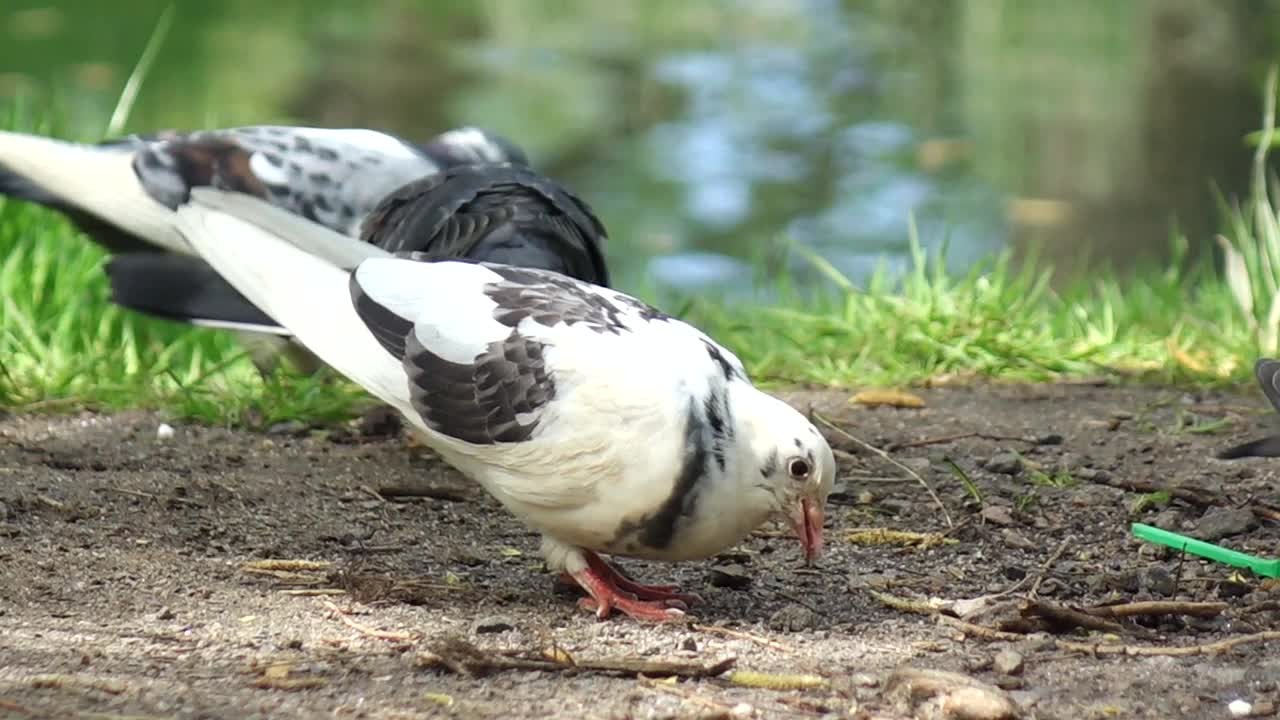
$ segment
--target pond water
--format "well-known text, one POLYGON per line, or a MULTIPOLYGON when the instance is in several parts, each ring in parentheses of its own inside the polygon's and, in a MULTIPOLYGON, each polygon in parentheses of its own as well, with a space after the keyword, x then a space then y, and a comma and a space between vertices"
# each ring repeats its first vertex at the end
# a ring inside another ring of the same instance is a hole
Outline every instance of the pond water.
MULTIPOLYGON (((752 287, 756 266, 785 266, 802 286, 819 283, 807 249, 859 283, 881 263, 891 272, 908 262, 910 220, 925 248, 947 247, 948 264, 961 271, 999 248, 1035 246, 1067 273, 1089 256, 1124 266, 1165 253, 1174 224, 1206 250, 1217 220, 1214 190, 1239 194, 1247 181, 1249 152, 1241 136, 1259 125, 1262 73, 1280 44, 1274 0, 935 0, 765 0, 597 2, 593 0, 496 0, 352 3, 335 0, 180 0, 125 129, 130 130, 275 122, 384 128, 417 139, 461 123, 487 126, 526 146, 536 166, 574 188, 594 206, 611 232, 610 256, 622 286, 740 294, 752 287)), ((7 0, 0 7, 0 102, 36 117, 56 115, 64 133, 99 138, 126 80, 170 2, 151 1, 7 0)))

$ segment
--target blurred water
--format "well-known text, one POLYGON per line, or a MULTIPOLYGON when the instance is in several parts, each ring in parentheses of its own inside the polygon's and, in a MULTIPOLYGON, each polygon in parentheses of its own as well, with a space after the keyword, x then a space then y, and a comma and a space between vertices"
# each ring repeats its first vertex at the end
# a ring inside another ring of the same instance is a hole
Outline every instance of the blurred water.
MULTIPOLYGON (((1164 252, 1174 221, 1204 247, 1215 224, 1212 184, 1231 194, 1247 179, 1248 150, 1239 138, 1258 124, 1260 75, 1277 46, 1274 0, 1078 0, 938 0, 934 2, 799 0, 656 1, 608 4, 585 0, 348 3, 335 0, 180 0, 173 25, 128 125, 129 130, 269 122, 380 127, 418 139, 462 122, 488 126, 527 146, 536 165, 583 193, 608 226, 620 286, 651 285, 683 292, 750 293, 758 264, 791 273, 802 288, 824 282, 792 242, 816 252, 857 283, 878 267, 893 272, 906 266, 910 217, 926 249, 947 245, 949 264, 961 270, 1002 246, 1043 245, 1045 255, 1069 270, 1087 253, 1121 265, 1164 252)), ((55 111, 67 132, 96 138, 167 2, 118 0, 108 5, 68 0, 7 0, 0 8, 0 107, 17 103, 34 115, 55 111)))

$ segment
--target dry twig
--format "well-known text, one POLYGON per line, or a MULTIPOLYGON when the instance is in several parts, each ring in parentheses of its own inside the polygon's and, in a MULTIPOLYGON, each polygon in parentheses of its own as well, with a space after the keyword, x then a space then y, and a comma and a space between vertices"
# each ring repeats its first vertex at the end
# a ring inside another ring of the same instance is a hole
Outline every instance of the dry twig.
POLYGON ((325 600, 323 605, 337 616, 341 622, 364 635, 378 639, 394 642, 413 642, 421 637, 416 633, 405 631, 385 631, 376 629, 350 618, 347 612, 343 610, 331 601, 325 600))
POLYGON ((1058 546, 1046 561, 1041 566, 1029 592, 1030 597, 1036 597, 1039 587, 1049 571, 1065 551, 1072 539, 1067 537, 1058 546))
POLYGON ((909 467, 893 458, 886 452, 854 436, 838 426, 817 412, 813 412, 812 417, 843 437, 876 454, 883 460, 905 472, 916 480, 926 491, 940 510, 948 527, 953 527, 953 522, 945 506, 935 491, 923 477, 909 467))
POLYGON ((715 712, 717 717, 733 717, 733 707, 699 694, 688 688, 658 680, 647 678, 641 678, 640 682, 645 686, 658 691, 681 698, 686 701, 709 709, 715 712))
POLYGON ((903 449, 948 443, 965 439, 976 438, 1000 442, 1006 441, 1021 442, 1031 444, 1038 444, 1038 439, 1021 436, 1010 436, 977 432, 967 432, 934 437, 914 441, 895 443, 886 449, 892 453, 903 449))
POLYGON ((1182 615, 1197 617, 1214 617, 1220 614, 1230 606, 1226 603, 1220 602, 1146 601, 1086 608, 1084 612, 1098 617, 1117 618, 1145 616, 1182 615))
MULTIPOLYGON (((1054 647, 1061 650, 1099 655, 1158 656, 1180 657, 1202 655, 1220 655, 1247 644, 1280 640, 1280 631, 1265 631, 1204 644, 1168 647, 1094 643, 1053 639, 1054 647)), ((938 613, 939 621, 956 628, 967 634, 989 640, 1004 641, 1018 641, 1027 638, 1023 634, 996 630, 938 613)))
POLYGON ((693 624, 690 628, 697 631, 751 641, 788 654, 794 653, 795 649, 784 644, 759 635, 724 627, 693 624))
POLYGON ((820 676, 809 674, 779 673, 733 670, 724 677, 730 684, 738 686, 774 690, 797 690, 821 688, 828 687, 830 683, 827 679, 820 676))
POLYGON ((1142 493, 1167 493, 1170 497, 1178 499, 1201 508, 1225 505, 1225 500, 1215 493, 1207 490, 1188 487, 1163 485, 1147 479, 1114 477, 1105 475, 1091 480, 1093 482, 1128 491, 1142 493))
POLYGON ((297 559, 266 559, 246 562, 241 565, 241 569, 246 571, 250 569, 265 571, 297 571, 322 570, 330 568, 332 563, 325 561, 317 561, 297 559))
POLYGON ((1101 617, 1063 606, 1036 600, 1031 600, 1023 604, 1021 611, 1022 617, 1036 617, 1044 619, 1054 624, 1075 628, 1083 628, 1103 632, 1118 634, 1125 632, 1126 628, 1119 624, 1101 617))
POLYGON ((927 615, 939 614, 943 610, 940 606, 929 600, 920 600, 900 597, 868 588, 866 592, 878 601, 890 608, 904 612, 927 615))
POLYGON ((567 653, 551 655, 534 651, 514 651, 510 653, 485 652, 466 641, 456 637, 434 644, 428 652, 419 655, 418 664, 428 667, 443 666, 458 674, 469 676, 478 676, 505 670, 533 670, 554 671, 570 674, 593 672, 632 677, 646 676, 661 677, 707 678, 722 675, 734 666, 736 658, 730 657, 709 665, 695 663, 646 660, 635 658, 604 658, 596 659, 568 658, 567 653), (524 656, 537 653, 537 658, 524 656))
POLYGON ((1219 655, 1230 651, 1240 646, 1254 643, 1280 640, 1280 631, 1266 631, 1203 644, 1169 647, 1108 644, 1098 644, 1057 640, 1058 648, 1079 652, 1102 655, 1161 656, 1180 657, 1200 655, 1219 655))

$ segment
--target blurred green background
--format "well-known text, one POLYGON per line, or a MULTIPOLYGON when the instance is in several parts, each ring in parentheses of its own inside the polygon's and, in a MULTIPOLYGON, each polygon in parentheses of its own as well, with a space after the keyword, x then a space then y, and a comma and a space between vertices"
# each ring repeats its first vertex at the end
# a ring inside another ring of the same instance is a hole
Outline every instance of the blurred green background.
MULTIPOLYGON (((999 247, 1035 247, 1065 275, 1087 257, 1125 267, 1167 253, 1171 229, 1183 230, 1206 258, 1218 216, 1215 189, 1231 197, 1245 192, 1250 151, 1241 138, 1260 124, 1260 86, 1266 63, 1280 56, 1280 3, 1275 0, 769 0, 713 1, 479 0, 470 1, 181 0, 126 129, 130 131, 271 122, 383 128, 417 140, 461 123, 497 129, 528 148, 536 166, 582 192, 609 227, 619 285, 737 293, 751 285, 753 261, 786 262, 803 287, 815 272, 787 243, 807 245, 856 281, 881 262, 906 267, 909 217, 914 213, 925 247, 947 244, 949 263, 960 270, 999 247)), ((83 139, 99 139, 120 91, 169 3, 161 0, 6 0, 0 7, 0 100, 33 117, 55 112, 66 132, 83 139)))

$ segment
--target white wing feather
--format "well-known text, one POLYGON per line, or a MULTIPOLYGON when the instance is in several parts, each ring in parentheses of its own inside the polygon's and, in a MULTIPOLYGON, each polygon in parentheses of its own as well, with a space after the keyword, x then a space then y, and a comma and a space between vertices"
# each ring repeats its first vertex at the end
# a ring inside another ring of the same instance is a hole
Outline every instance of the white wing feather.
POLYGON ((140 183, 132 167, 134 153, 126 150, 102 148, 20 133, 0 132, 0 165, 26 178, 69 203, 109 221, 123 229, 170 251, 188 254, 192 252, 175 229, 173 212, 149 196, 140 183))
MULTIPOLYGON (((189 243, 211 266, 246 298, 269 315, 319 358, 376 396, 414 419, 403 368, 380 346, 356 313, 348 293, 348 272, 285 241, 255 224, 198 202, 180 207, 177 213, 179 230, 189 243)), ((274 209, 257 200, 264 209, 274 209)), ((316 231, 324 229, 312 224, 316 231)))
POLYGON ((220 211, 228 216, 245 219, 275 237, 275 242, 286 241, 338 268, 351 270, 363 260, 371 257, 391 257, 390 253, 373 245, 358 241, 249 195, 224 191, 207 187, 196 187, 191 190, 192 201, 209 209, 220 211))

